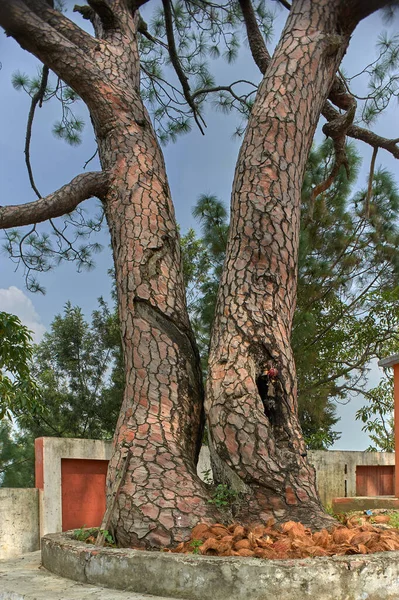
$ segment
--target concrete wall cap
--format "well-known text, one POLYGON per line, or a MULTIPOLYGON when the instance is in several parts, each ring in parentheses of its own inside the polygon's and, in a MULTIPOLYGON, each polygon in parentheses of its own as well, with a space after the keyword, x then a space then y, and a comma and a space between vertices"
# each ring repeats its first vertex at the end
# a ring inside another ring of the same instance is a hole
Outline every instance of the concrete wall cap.
POLYGON ((297 600, 315 598, 319 600, 358 600, 363 597, 369 600, 393 600, 399 598, 399 552, 390 552, 360 555, 282 560, 264 560, 252 558, 198 556, 124 549, 100 548, 73 540, 70 532, 65 534, 51 534, 42 538, 42 561, 45 568, 54 573, 81 582, 134 592, 192 600, 244 598, 248 600, 264 600, 275 597, 281 600, 297 600))
POLYGON ((378 361, 378 366, 385 368, 394 366, 394 365, 399 363, 399 354, 395 354, 378 361))

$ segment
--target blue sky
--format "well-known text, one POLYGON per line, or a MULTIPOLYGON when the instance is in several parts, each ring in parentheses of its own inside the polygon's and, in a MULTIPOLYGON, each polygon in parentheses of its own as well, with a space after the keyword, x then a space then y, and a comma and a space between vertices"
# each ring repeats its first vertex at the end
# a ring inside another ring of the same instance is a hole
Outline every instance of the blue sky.
MULTIPOLYGON (((217 195, 228 205, 240 140, 232 138, 238 118, 209 110, 206 119, 208 127, 204 137, 196 130, 163 149, 178 222, 183 232, 196 224, 190 212, 199 194, 209 192, 217 195)), ((4 253, 0 253, 0 309, 17 314, 35 332, 35 339, 39 340, 55 315, 61 312, 66 301, 81 306, 87 315, 95 308, 98 296, 110 298, 111 283, 107 271, 112 265, 108 234, 105 230, 96 238, 105 248, 96 258, 96 268, 89 272, 77 273, 74 264, 61 265, 53 271, 40 276, 40 282, 47 290, 45 295, 30 293, 25 289, 22 269, 15 271, 15 266, 4 253)), ((2 66, 0 73, 1 98, 0 127, 0 156, 1 205, 16 204, 36 200, 30 186, 24 162, 24 143, 29 101, 27 94, 13 90, 10 77, 17 69, 33 76, 38 68, 38 62, 11 39, 0 33, 0 59, 2 66)), ((42 195, 46 195, 66 183, 82 171, 84 162, 93 154, 95 147, 90 121, 82 102, 76 108, 76 113, 86 121, 82 144, 78 147, 70 147, 65 142, 55 139, 51 131, 52 125, 60 116, 60 109, 55 101, 37 110, 31 147, 32 163, 36 183, 42 195)), ((383 25, 378 14, 359 24, 344 62, 345 71, 353 75, 375 58, 375 42, 383 28, 394 33, 396 24, 383 25)), ((353 399, 349 405, 338 408, 341 419, 336 428, 344 434, 335 449, 364 449, 368 444, 368 436, 360 431, 361 426, 354 418, 355 411, 363 404, 362 399, 353 399)), ((231 66, 220 63, 213 65, 217 81, 222 84, 241 78, 259 80, 258 72, 244 44, 239 59, 231 66)), ((390 137, 399 137, 398 113, 395 106, 391 106, 380 119, 374 129, 380 134, 390 137)), ((364 160, 359 182, 363 185, 368 172, 372 149, 359 144, 364 160)), ((277 41, 286 14, 271 0, 270 5, 277 15, 273 43, 277 41)), ((393 158, 380 150, 377 161, 397 175, 398 167, 393 158)), ((374 364, 370 376, 370 384, 375 385, 379 378, 379 369, 374 364)), ((95 211, 96 200, 84 203, 88 211, 95 211)), ((68 17, 72 16, 71 9, 75 2, 67 0, 68 17)), ((94 159, 87 169, 98 170, 98 162, 94 159)), ((159 0, 151 0, 147 10, 159 4, 159 0)), ((77 18, 80 25, 88 26, 77 18)), ((317 138, 322 139, 320 131, 317 138)))

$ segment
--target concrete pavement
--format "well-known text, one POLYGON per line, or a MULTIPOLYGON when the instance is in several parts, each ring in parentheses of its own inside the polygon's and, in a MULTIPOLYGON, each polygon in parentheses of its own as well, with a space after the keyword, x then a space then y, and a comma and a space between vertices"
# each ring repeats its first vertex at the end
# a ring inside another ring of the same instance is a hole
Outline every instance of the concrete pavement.
POLYGON ((14 559, 0 561, 0 600, 132 600, 175 600, 170 598, 113 590, 111 589, 78 583, 74 581, 62 578, 52 574, 40 566, 41 558, 41 552, 37 551, 14 559))

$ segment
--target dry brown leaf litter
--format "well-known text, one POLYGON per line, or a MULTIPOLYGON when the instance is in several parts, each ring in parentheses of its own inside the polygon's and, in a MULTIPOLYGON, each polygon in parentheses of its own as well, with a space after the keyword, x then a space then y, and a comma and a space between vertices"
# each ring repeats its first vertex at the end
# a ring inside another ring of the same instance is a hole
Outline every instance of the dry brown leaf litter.
POLYGON ((231 526, 199 524, 193 529, 189 541, 183 542, 173 549, 164 549, 168 552, 192 554, 193 552, 209 556, 235 556, 254 557, 266 559, 286 559, 341 555, 368 554, 378 552, 399 550, 399 531, 395 529, 382 529, 377 525, 389 523, 389 516, 374 516, 372 523, 368 517, 350 517, 342 524, 328 531, 326 529, 313 533, 301 523, 289 521, 280 526, 276 525, 272 518, 264 525, 255 525, 247 528, 237 524, 231 526))

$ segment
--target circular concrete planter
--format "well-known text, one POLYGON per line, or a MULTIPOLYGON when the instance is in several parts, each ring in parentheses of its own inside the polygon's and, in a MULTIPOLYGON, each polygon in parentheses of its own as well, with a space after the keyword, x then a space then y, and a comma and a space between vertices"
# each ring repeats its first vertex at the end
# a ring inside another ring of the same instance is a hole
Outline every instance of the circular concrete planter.
POLYGON ((56 574, 81 582, 134 592, 192 600, 300 600, 304 599, 321 600, 399 600, 399 552, 391 552, 341 557, 269 561, 257 559, 229 557, 225 558, 120 549, 100 548, 72 540, 71 534, 49 534, 42 539, 42 561, 45 568, 56 574))

